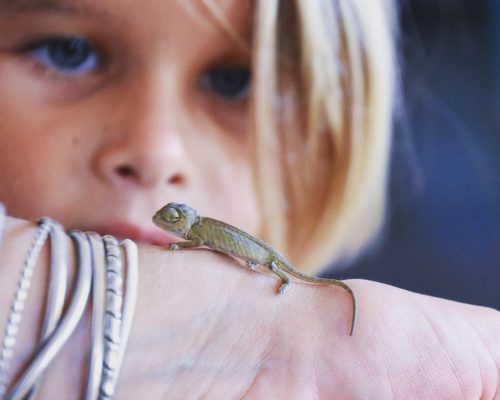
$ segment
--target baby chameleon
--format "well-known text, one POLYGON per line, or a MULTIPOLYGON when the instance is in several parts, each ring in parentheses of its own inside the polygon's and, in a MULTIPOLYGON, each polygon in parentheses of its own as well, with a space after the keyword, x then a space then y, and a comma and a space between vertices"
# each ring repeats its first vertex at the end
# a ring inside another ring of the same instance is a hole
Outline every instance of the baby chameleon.
POLYGON ((157 211, 153 218, 153 222, 161 228, 173 234, 186 240, 186 241, 171 244, 170 249, 175 250, 203 246, 246 261, 249 267, 254 268, 258 265, 263 265, 267 267, 281 279, 282 283, 278 290, 278 294, 283 294, 290 284, 290 279, 287 273, 301 280, 314 283, 339 286, 348 292, 352 300, 353 310, 350 334, 354 332, 357 310, 356 298, 351 288, 340 280, 315 277, 304 274, 297 269, 290 263, 276 250, 268 244, 235 227, 215 219, 199 216, 195 210, 188 205, 176 203, 170 203, 157 211))

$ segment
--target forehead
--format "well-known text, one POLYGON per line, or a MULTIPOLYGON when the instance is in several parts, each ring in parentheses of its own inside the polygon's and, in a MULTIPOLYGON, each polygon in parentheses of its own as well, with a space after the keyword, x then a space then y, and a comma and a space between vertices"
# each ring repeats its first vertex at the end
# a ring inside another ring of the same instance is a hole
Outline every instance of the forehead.
POLYGON ((86 0, 75 1, 67 0, 69 1, 59 0, 0 0, 0 10, 4 11, 19 12, 54 12, 81 13, 86 10, 88 1, 86 0))
POLYGON ((48 15, 60 14, 75 18, 82 18, 89 17, 107 26, 127 26, 128 30, 132 32, 136 28, 143 32, 147 30, 156 34, 160 32, 169 34, 169 31, 176 30, 175 26, 185 26, 182 30, 189 32, 200 31, 211 37, 217 37, 228 39, 247 54, 252 35, 253 5, 253 0, 108 0, 104 1, 100 0, 0 0, 0 12, 28 15, 48 15))
POLYGON ((246 25, 251 21, 252 1, 248 0, 143 0, 139 2, 135 0, 108 0, 104 1, 96 0, 0 0, 0 11, 23 12, 52 12, 74 14, 94 14, 106 13, 118 15, 123 11, 132 9, 134 4, 146 11, 155 10, 160 17, 164 12, 172 11, 176 8, 182 8, 188 15, 202 23, 211 19, 218 22, 222 27, 228 23, 232 23, 238 26, 246 25))
POLYGON ((237 43, 242 47, 246 46, 250 39, 251 24, 253 20, 253 2, 250 0, 189 0, 185 1, 177 0, 189 14, 201 24, 204 24, 207 29, 217 30, 224 33, 237 43))

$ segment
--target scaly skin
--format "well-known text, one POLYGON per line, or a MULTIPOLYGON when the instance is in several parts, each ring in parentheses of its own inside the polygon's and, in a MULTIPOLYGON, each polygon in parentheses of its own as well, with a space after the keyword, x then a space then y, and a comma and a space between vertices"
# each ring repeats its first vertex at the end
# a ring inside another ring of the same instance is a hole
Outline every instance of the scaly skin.
POLYGON ((304 274, 287 261, 285 257, 267 243, 235 227, 218 220, 199 216, 195 210, 187 205, 176 203, 170 203, 157 211, 153 218, 153 222, 161 228, 187 241, 171 244, 170 249, 175 250, 203 246, 243 260, 252 268, 259 264, 267 267, 281 279, 282 284, 278 290, 278 294, 283 294, 290 284, 290 279, 286 273, 304 281, 320 284, 339 286, 348 292, 352 300, 353 310, 350 335, 354 332, 357 310, 357 304, 355 295, 351 288, 340 280, 315 277, 304 274))

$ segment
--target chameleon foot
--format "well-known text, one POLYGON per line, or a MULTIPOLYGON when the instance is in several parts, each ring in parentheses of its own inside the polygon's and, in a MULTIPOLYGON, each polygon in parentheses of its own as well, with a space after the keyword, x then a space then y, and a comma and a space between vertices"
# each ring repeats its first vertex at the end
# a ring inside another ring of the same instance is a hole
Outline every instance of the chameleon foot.
POLYGON ((290 285, 289 283, 282 283, 279 288, 278 290, 278 294, 280 295, 284 294, 285 290, 286 291, 290 285))
POLYGON ((255 270, 258 264, 254 261, 249 261, 248 260, 247 265, 250 269, 255 270))
POLYGON ((270 264, 270 270, 278 276, 282 281, 282 283, 278 290, 278 294, 282 295, 290 285, 290 278, 280 269, 276 263, 276 262, 272 261, 270 264))

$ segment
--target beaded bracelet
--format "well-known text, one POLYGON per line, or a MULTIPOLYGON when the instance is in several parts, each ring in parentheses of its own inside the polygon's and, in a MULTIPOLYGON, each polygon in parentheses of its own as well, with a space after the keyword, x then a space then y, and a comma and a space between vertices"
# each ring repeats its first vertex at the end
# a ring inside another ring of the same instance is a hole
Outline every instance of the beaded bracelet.
MULTIPOLYGON (((40 345, 53 333, 61 316, 65 298, 67 275, 67 245, 64 232, 59 224, 49 218, 43 217, 38 221, 41 226, 48 226, 51 243, 51 252, 50 275, 48 295, 44 320, 40 340, 40 345)), ((43 238, 39 235, 37 240, 38 242, 34 248, 43 246, 43 238)), ((31 391, 26 397, 26 399, 32 398, 36 389, 34 386, 31 391)), ((33 253, 29 256, 33 258, 33 266, 37 257, 33 253)), ((4 375, 7 380, 7 371, 4 371, 4 375)), ((11 326, 8 330, 16 329, 11 326)), ((27 283, 22 284, 25 288, 27 283)), ((5 391, 5 385, 3 390, 5 391)))
MULTIPOLYGON (((0 355, 0 399, 14 400, 29 399, 34 396, 42 375, 70 337, 84 313, 92 286, 93 294, 91 347, 91 358, 85 400, 100 399, 105 400, 113 398, 131 328, 137 293, 138 273, 138 258, 137 247, 133 241, 126 239, 120 244, 124 247, 126 261, 123 266, 118 242, 111 236, 101 237, 94 233, 84 234, 75 230, 69 234, 77 245, 77 278, 67 310, 61 318, 66 293, 68 261, 67 240, 65 234, 58 223, 46 217, 39 219, 39 229, 30 249, 22 271, 22 275, 8 321, 6 333, 0 355), (33 359, 13 386, 11 391, 4 397, 8 382, 9 369, 21 317, 37 258, 44 243, 49 235, 51 240, 51 256, 49 285, 39 349, 33 359), (123 268, 126 268, 126 282, 123 286, 123 268), (125 288, 126 296, 122 296, 125 288)), ((3 222, 0 207, 0 235, 3 222)))
POLYGON ((51 220, 45 219, 40 221, 38 230, 22 268, 21 277, 10 311, 0 354, 0 398, 3 398, 8 384, 10 366, 13 355, 20 323, 22 318, 25 302, 27 298, 36 262, 42 247, 46 240, 51 226, 51 220))
POLYGON ((15 384, 12 390, 7 397, 7 400, 19 400, 24 399, 40 376, 49 365, 67 341, 81 319, 87 303, 91 287, 91 273, 90 250, 88 242, 84 236, 78 232, 71 232, 70 235, 77 243, 78 255, 78 271, 74 290, 67 310, 56 329, 50 337, 42 346, 31 363, 15 384))

